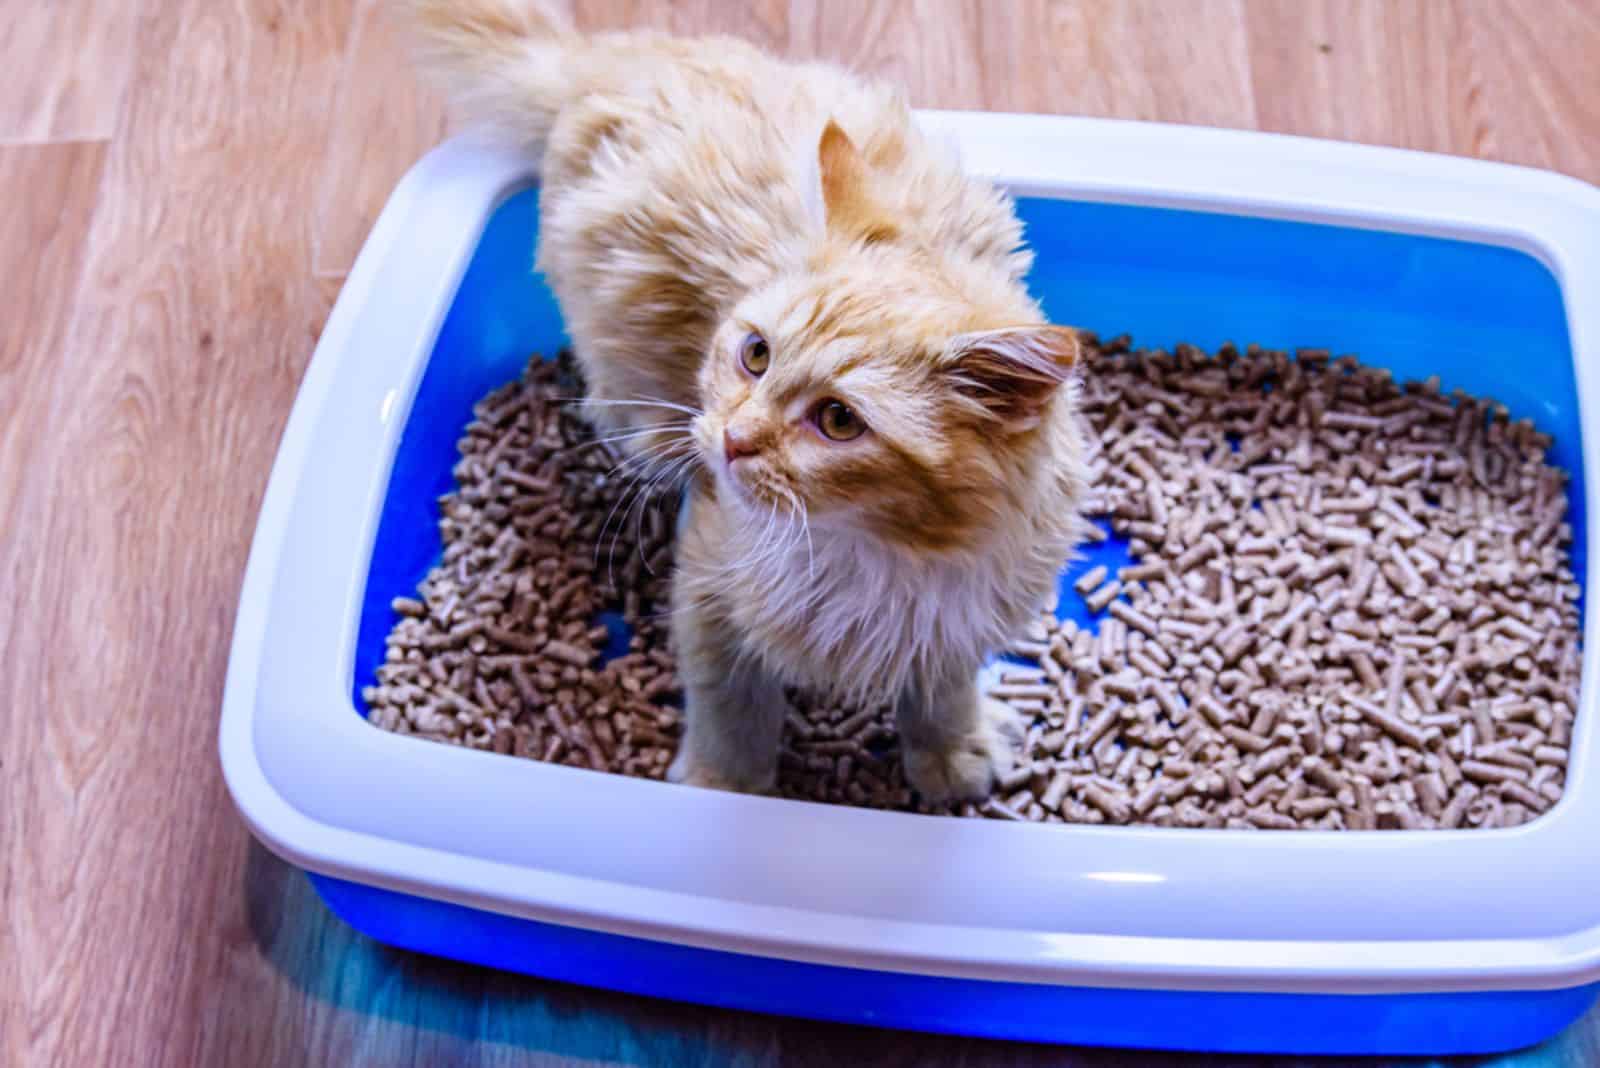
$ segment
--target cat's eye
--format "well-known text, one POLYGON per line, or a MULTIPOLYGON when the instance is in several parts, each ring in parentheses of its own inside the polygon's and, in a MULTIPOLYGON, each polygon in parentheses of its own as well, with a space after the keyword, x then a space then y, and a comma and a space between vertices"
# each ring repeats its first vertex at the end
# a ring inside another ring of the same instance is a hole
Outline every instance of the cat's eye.
POLYGON ((759 333, 751 332, 744 339, 740 347, 739 356, 741 364, 746 371, 753 376, 760 377, 770 365, 770 349, 768 343, 759 333))
POLYGON ((859 437, 866 429, 865 424, 855 412, 839 400, 828 399, 818 406, 815 422, 826 437, 835 441, 847 441, 859 437))

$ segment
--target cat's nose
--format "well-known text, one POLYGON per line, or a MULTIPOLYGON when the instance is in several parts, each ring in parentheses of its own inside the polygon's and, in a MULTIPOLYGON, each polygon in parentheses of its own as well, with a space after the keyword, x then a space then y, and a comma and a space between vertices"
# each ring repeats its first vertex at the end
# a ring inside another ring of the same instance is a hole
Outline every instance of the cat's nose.
POLYGON ((724 429, 724 453, 726 461, 730 464, 738 459, 755 455, 760 451, 758 442, 748 432, 739 430, 734 427, 730 426, 724 429))

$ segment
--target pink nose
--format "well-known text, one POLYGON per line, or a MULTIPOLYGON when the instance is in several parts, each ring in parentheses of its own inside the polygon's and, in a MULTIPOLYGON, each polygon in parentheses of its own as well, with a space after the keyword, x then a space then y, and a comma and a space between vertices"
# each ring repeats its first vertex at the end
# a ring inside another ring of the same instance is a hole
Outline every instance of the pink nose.
POLYGON ((757 443, 746 433, 737 431, 730 426, 724 430, 724 450, 725 458, 730 464, 738 459, 755 455, 760 451, 757 443))

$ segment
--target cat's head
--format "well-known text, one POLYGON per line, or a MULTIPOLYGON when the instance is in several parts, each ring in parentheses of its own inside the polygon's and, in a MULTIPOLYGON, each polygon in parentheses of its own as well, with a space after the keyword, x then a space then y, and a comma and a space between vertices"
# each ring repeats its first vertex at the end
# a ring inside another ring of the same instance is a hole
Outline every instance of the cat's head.
POLYGON ((799 267, 742 299, 716 330, 699 378, 703 414, 693 425, 695 440, 719 490, 757 521, 774 510, 805 511, 813 527, 853 528, 909 550, 939 552, 972 545, 978 531, 1016 508, 1026 489, 1040 429, 1054 414, 1079 357, 1075 332, 1041 322, 1037 307, 1013 277, 993 266, 903 240, 892 216, 876 208, 864 162, 842 130, 830 123, 818 149, 824 232, 799 267))

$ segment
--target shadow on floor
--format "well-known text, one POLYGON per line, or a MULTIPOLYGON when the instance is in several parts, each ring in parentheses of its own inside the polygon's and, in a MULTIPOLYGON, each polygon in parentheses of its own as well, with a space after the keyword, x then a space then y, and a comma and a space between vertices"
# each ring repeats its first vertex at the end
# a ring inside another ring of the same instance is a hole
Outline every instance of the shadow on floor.
MULTIPOLYGON (((538 1054, 555 1060, 625 1065, 757 1066, 770 1064, 919 1066, 926 1065, 1099 1068, 1259 1068, 1294 1065, 1321 1068, 1352 1065, 1374 1068, 1381 1062, 1366 1060, 1186 1055, 1068 1048, 899 1032, 740 1013, 556 983, 391 949, 354 932, 325 908, 304 875, 252 842, 244 890, 251 933, 261 953, 302 992, 335 1009, 369 1018, 366 1026, 405 1029, 382 1044, 398 1052, 426 1039, 431 1047, 444 1037, 463 1060, 500 1063, 538 1054)), ((1499 1058, 1388 1062, 1398 1065, 1494 1066, 1498 1068, 1581 1068, 1583 1061, 1577 1031, 1595 1025, 1593 1012, 1568 1033, 1535 1050, 1499 1058)))

